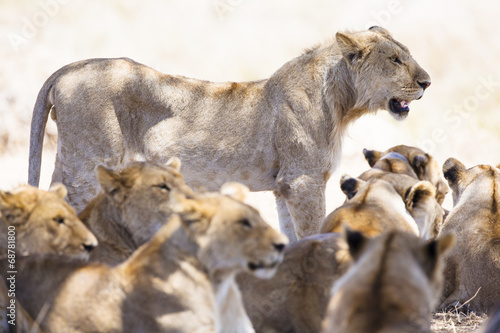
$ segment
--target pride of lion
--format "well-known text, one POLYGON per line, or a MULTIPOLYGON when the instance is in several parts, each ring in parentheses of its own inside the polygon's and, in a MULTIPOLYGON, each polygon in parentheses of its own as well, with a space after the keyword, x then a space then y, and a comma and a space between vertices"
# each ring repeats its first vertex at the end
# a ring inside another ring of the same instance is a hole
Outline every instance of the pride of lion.
MULTIPOLYGON (((0 332, 219 332, 223 333, 280 332, 431 332, 431 314, 436 311, 491 313, 500 301, 500 168, 483 164, 468 169, 453 157, 442 165, 419 147, 398 145, 383 151, 363 149, 368 169, 357 177, 343 175, 339 190, 345 194, 346 201, 327 215, 325 208, 325 186, 340 159, 342 138, 349 124, 368 112, 386 109, 398 120, 408 116, 410 101, 421 98, 431 79, 412 57, 408 49, 383 28, 373 27, 365 31, 337 33, 334 40, 318 45, 285 64, 270 79, 243 83, 215 83, 162 74, 129 59, 94 59, 73 63, 58 70, 43 85, 35 105, 31 130, 29 184, 38 186, 44 129, 49 113, 57 123, 59 140, 52 186, 47 192, 28 185, 0 193, 0 276, 0 332), (280 231, 273 229, 245 199, 248 191, 275 191, 280 231), (450 188, 454 206, 449 212, 441 206, 450 188), (14 301, 16 308, 14 315, 8 306, 14 301)), ((488 332, 498 324, 498 314, 489 322, 488 332)))

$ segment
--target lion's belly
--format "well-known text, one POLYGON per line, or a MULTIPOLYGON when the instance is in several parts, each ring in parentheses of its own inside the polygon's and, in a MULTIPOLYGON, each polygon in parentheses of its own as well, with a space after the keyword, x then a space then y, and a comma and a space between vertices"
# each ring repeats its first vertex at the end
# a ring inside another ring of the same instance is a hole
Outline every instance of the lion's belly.
POLYGON ((164 163, 171 157, 178 157, 182 163, 181 171, 189 185, 195 187, 203 187, 209 190, 218 190, 224 182, 235 181, 240 182, 246 185, 253 191, 275 190, 275 177, 277 173, 277 158, 270 138, 263 135, 257 137, 249 138, 246 132, 229 134, 215 131, 182 129, 182 126, 172 126, 166 123, 165 126, 157 128, 148 132, 144 139, 144 148, 142 153, 146 159, 164 163))

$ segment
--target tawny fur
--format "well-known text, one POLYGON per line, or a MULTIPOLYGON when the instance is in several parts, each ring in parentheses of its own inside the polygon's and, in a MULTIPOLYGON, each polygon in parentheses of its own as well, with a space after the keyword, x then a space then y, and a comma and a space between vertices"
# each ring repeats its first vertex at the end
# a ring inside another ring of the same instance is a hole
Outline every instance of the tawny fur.
POLYGON ((373 239, 369 239, 356 232, 347 231, 346 239, 355 263, 348 272, 335 283, 322 329, 323 333, 347 332, 354 333, 430 333, 430 317, 442 286, 442 256, 454 245, 454 237, 449 235, 429 243, 411 234, 399 231, 385 233, 373 239))
POLYGON ((410 214, 407 212, 405 204, 399 195, 391 184, 381 179, 373 179, 366 182, 356 178, 345 176, 341 179, 341 186, 350 199, 332 212, 324 219, 320 229, 322 233, 333 232, 342 232, 345 226, 360 232, 369 237, 377 235, 385 231, 395 229, 410 232, 418 236, 419 232, 417 224, 410 214), (354 194, 349 194, 352 190, 354 194))
POLYGON ((454 232, 457 237, 457 245, 446 260, 445 275, 445 287, 443 293, 441 308, 445 308, 451 305, 468 304, 473 311, 480 312, 488 312, 493 310, 500 298, 500 286, 499 282, 500 270, 500 217, 499 213, 500 201, 500 169, 487 165, 479 165, 468 169, 456 159, 450 158, 445 163, 443 167, 444 174, 453 192, 454 206, 444 223, 442 233, 454 232))
POLYGON ((186 185, 180 170, 180 161, 173 157, 164 166, 148 162, 132 162, 121 170, 111 170, 101 167, 97 171, 97 176, 102 190, 100 194, 93 199, 79 215, 81 219, 97 237, 99 241, 99 245, 91 254, 90 260, 114 264, 124 261, 141 245, 150 239, 159 228, 167 222, 172 212, 169 201, 171 191, 174 190, 185 195, 193 194, 192 190, 186 185))
MULTIPOLYGON (((374 157, 377 152, 364 150, 365 155, 370 164, 372 164, 372 168, 362 173, 358 178, 365 181, 372 179, 381 179, 390 183, 398 193, 404 201, 408 211, 418 225, 420 238, 431 239, 436 237, 441 229, 445 212, 438 201, 435 187, 428 180, 420 181, 409 161, 403 155, 392 155, 395 153, 390 153, 383 155, 373 164, 374 157)), ((424 173, 425 177, 433 174, 432 170, 424 173)))
POLYGON ((437 161, 429 154, 417 147, 403 145, 399 145, 389 149, 384 152, 364 149, 363 152, 367 161, 371 167, 380 170, 393 173, 404 174, 422 180, 429 181, 436 189, 436 199, 440 205, 443 203, 445 197, 449 190, 442 173, 441 168, 437 161), (385 157, 389 157, 393 153, 399 154, 405 159, 407 163, 398 163, 394 158, 390 159, 385 157))
MULTIPOLYGON (((148 160, 163 164, 170 156, 178 156, 183 162, 186 181, 192 187, 202 186, 211 191, 228 181, 240 181, 255 191, 275 191, 281 228, 291 240, 317 233, 325 212, 325 189, 327 180, 338 165, 343 137, 348 125, 363 115, 380 109, 391 110, 390 100, 410 101, 421 98, 430 81, 429 75, 414 60, 406 47, 394 39, 385 29, 375 27, 367 31, 338 33, 335 39, 315 47, 285 64, 267 80, 239 83, 216 83, 163 74, 129 59, 92 59, 69 64, 52 74, 41 88, 34 109, 31 128, 29 183, 35 185, 39 182, 41 154, 45 126, 50 110, 57 124, 59 138, 55 169, 52 180, 61 182, 68 186, 70 203, 79 211, 98 193, 98 183, 94 176, 96 165, 119 168, 132 160, 148 160)), ((404 119, 409 112, 391 112, 396 119, 404 119)))
MULTIPOLYGON (((254 332, 250 322, 246 316, 238 289, 234 287, 234 274, 248 269, 257 275, 271 275, 283 258, 283 248, 287 242, 286 237, 275 231, 262 220, 256 210, 229 196, 211 193, 188 198, 176 193, 173 206, 177 214, 155 234, 151 240, 142 246, 126 261, 116 266, 101 264, 89 264, 52 257, 29 257, 19 260, 17 277, 18 297, 32 316, 36 315, 45 304, 49 304, 49 309, 41 324, 43 330, 54 332, 254 332), (231 304, 230 309, 226 308, 227 302, 231 304)), ((1 261, 2 270, 6 268, 6 261, 1 261)))
POLYGON ((293 332, 309 333, 307 332, 319 332, 330 296, 330 291, 335 281, 347 271, 351 264, 351 260, 346 243, 340 234, 331 233, 310 236, 302 239, 288 246, 285 252, 283 263, 279 266, 275 276, 268 280, 258 279, 247 273, 240 274, 237 279, 238 284, 242 293, 244 303, 250 318, 257 332, 278 332, 282 333, 293 332))
POLYGON ((48 253, 87 259, 90 253, 98 244, 96 238, 79 219, 74 210, 64 199, 66 195, 66 188, 60 184, 54 184, 48 192, 28 185, 19 187, 11 191, 0 191, 0 237, 1 241, 0 258, 8 255, 8 236, 12 237, 15 241, 15 248, 9 249, 18 256, 24 255, 48 253), (10 229, 12 235, 8 234, 10 229))

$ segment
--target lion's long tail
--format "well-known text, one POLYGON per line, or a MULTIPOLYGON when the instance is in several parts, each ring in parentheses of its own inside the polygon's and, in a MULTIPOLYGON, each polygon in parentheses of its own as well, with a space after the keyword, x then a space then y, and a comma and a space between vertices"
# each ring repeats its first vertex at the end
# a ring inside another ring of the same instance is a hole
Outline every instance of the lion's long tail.
POLYGON ((33 112, 31 124, 29 160, 28 181, 30 185, 38 187, 40 178, 42 152, 44 135, 47 121, 52 105, 48 97, 54 83, 54 76, 51 76, 43 85, 37 97, 33 112))

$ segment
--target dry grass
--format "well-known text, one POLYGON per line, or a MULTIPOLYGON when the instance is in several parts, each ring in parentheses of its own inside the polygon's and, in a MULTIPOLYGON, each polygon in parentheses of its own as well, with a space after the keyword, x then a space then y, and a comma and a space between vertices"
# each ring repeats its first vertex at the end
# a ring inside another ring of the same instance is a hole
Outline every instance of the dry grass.
POLYGON ((488 316, 484 315, 478 315, 473 312, 465 313, 458 311, 450 311, 448 312, 440 312, 434 313, 432 317, 431 328, 431 332, 438 333, 449 333, 470 332, 477 331, 486 320, 488 316))

